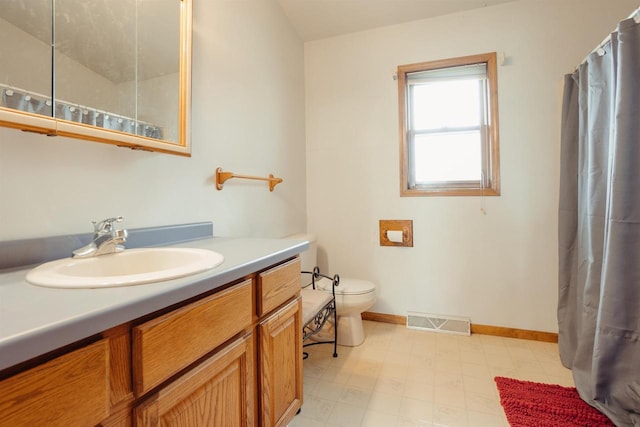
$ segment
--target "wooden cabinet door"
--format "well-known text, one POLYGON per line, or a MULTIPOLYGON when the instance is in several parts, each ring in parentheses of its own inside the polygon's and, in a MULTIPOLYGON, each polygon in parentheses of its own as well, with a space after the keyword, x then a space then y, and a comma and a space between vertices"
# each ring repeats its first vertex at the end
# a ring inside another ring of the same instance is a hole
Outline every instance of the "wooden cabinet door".
POLYGON ((163 388, 134 409, 135 426, 214 427, 253 427, 255 412, 255 366, 254 335, 251 333, 233 342, 169 385, 163 388))
POLYGON ((101 340, 71 352, 0 382, 0 427, 34 426, 94 426, 109 415, 109 344, 107 340, 101 340))
POLYGON ((286 426, 302 405, 302 335, 301 300, 299 296, 260 323, 259 328, 260 362, 259 360, 260 392, 261 405, 260 407, 261 427, 267 427, 286 426))

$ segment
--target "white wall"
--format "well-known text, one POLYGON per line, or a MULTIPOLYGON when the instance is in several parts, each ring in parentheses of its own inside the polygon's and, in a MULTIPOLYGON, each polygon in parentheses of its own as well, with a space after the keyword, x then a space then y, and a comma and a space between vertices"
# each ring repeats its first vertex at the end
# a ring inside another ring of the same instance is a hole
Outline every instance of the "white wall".
POLYGON ((557 332, 557 213, 560 119, 562 80, 610 31, 638 5, 638 0, 523 0, 497 6, 348 35, 305 44, 308 230, 317 235, 322 255, 321 266, 342 275, 367 279, 377 283, 378 301, 371 311, 403 315, 409 310, 439 314, 470 316, 472 323, 557 332), (391 77, 398 65, 493 51, 506 53, 507 62, 498 72, 502 196, 482 199, 478 197, 400 197, 397 86, 391 77), (379 219, 413 219, 414 248, 379 247, 377 231, 379 219), (479 210, 484 202, 486 215, 479 210))
POLYGON ((294 33, 277 4, 260 0, 230 1, 194 0, 192 158, 127 150, 113 146, 58 137, 52 138, 0 127, 0 240, 8 240, 91 231, 91 221, 114 215, 124 215, 128 228, 213 220, 215 234, 233 236, 280 236, 305 229, 305 180, 303 44, 294 33), (285 180, 270 194, 266 183, 229 181, 223 191, 217 191, 212 180, 217 166, 234 172, 260 175, 273 173, 285 180))

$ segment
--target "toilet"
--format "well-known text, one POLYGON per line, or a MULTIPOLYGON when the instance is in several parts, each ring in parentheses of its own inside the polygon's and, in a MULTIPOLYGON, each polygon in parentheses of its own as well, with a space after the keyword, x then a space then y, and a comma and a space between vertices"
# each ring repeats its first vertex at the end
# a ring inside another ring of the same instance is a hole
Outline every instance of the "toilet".
MULTIPOLYGON (((357 346, 363 343, 365 338, 361 314, 373 306, 376 301, 375 286, 372 282, 340 276, 340 281, 335 291, 338 320, 338 344, 345 346, 357 346)), ((298 234, 288 237, 309 241, 309 249, 300 254, 302 267, 302 271, 312 271, 317 264, 317 248, 315 236, 308 234, 298 234)), ((327 324, 324 329, 310 339, 324 340, 326 336, 333 337, 333 324, 327 324)), ((316 281, 316 289, 331 293, 332 281, 325 278, 316 281)), ((311 283, 311 274, 302 274, 302 287, 311 283)), ((320 271, 324 274, 331 276, 337 272, 320 271)))

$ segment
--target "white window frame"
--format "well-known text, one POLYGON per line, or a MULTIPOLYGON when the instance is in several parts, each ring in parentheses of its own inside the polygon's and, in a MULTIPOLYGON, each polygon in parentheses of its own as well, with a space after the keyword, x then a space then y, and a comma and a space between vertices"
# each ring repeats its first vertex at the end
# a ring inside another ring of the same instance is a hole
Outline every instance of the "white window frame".
POLYGON ((398 66, 398 83, 400 132, 400 170, 401 196, 495 196, 500 195, 499 153, 496 52, 490 53, 398 66), (447 128, 418 131, 411 129, 413 111, 410 107, 412 89, 415 85, 409 77, 411 74, 434 70, 440 70, 483 63, 486 64, 486 79, 481 90, 482 114, 484 118, 483 123, 478 126, 454 128, 447 128), (482 149, 482 166, 481 179, 474 181, 440 181, 436 183, 416 183, 412 157, 415 136, 430 133, 452 133, 472 130, 480 130, 482 149))

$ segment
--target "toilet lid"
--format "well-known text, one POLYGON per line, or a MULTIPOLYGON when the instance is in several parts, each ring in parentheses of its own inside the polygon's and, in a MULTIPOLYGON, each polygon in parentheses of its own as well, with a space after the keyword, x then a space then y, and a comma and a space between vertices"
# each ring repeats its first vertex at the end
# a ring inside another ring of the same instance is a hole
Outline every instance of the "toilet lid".
MULTIPOLYGON (((369 293, 375 291, 375 285, 371 282, 368 281, 341 277, 339 284, 335 289, 335 294, 346 295, 356 295, 369 293)), ((316 288, 322 290, 330 292, 332 287, 332 280, 322 278, 316 282, 316 288)))

